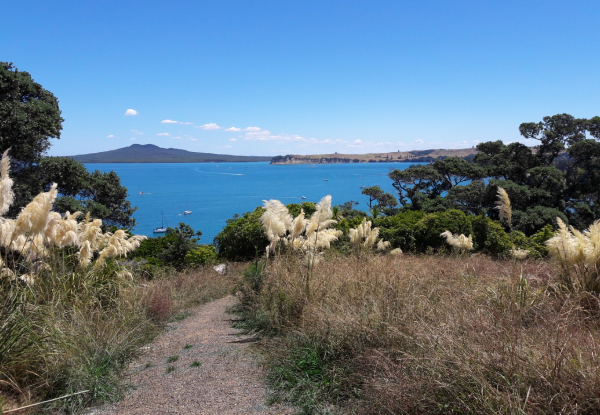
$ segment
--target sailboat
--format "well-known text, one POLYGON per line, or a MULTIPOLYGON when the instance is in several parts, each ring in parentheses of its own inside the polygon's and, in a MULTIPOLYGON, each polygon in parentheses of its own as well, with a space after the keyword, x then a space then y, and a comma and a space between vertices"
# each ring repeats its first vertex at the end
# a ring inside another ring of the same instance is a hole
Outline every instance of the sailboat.
MULTIPOLYGON (((155 228, 153 231, 153 233, 166 233, 167 229, 167 228, 164 227, 164 215, 162 211, 161 212, 162 222, 161 227, 155 228)), ((167 225, 168 227, 168 222, 167 225)))
POLYGON ((188 210, 185 210, 183 214, 186 215, 188 215, 192 213, 192 210, 190 209, 189 202, 188 203, 188 210))

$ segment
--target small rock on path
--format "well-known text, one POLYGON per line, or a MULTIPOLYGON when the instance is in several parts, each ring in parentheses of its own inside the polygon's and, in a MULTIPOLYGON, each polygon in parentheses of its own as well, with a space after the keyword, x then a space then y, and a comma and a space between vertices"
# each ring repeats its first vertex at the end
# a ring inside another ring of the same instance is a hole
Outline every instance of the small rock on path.
POLYGON ((245 337, 235 336, 241 332, 231 327, 231 315, 226 314, 226 308, 236 303, 233 295, 190 310, 193 315, 181 321, 170 323, 166 332, 161 334, 154 343, 148 347, 148 351, 129 367, 130 382, 134 388, 118 403, 90 409, 86 415, 131 414, 201 414, 205 415, 254 414, 294 414, 293 409, 277 405, 266 406, 266 390, 262 378, 262 371, 248 349, 249 342, 238 342, 245 337), (169 357, 174 360, 176 355, 178 360, 168 363, 169 357), (195 361, 201 365, 192 366, 195 361))

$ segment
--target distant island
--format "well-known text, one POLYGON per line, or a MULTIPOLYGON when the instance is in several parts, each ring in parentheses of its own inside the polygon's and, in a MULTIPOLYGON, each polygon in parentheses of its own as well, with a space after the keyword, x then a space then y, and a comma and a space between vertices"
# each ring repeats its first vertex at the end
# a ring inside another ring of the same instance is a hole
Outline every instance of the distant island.
POLYGON ((109 151, 88 154, 69 156, 71 158, 82 163, 186 163, 235 162, 252 162, 271 161, 271 157, 226 155, 209 153, 191 152, 186 150, 170 148, 162 148, 152 144, 133 144, 131 146, 109 151))
POLYGON ((367 163, 390 162, 429 162, 448 157, 454 157, 469 158, 478 152, 474 147, 467 149, 442 149, 416 150, 405 152, 369 153, 365 154, 342 154, 336 153, 332 154, 310 155, 296 155, 276 156, 271 159, 271 164, 325 164, 348 163, 367 163))

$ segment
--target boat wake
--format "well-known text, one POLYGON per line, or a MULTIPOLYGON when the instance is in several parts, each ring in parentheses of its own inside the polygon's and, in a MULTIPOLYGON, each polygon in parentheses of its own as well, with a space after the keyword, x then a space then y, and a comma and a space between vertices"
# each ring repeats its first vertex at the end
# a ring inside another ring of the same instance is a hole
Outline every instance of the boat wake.
POLYGON ((227 175, 240 176, 245 176, 245 174, 227 173, 214 172, 210 172, 197 170, 195 171, 197 172, 211 174, 227 175))

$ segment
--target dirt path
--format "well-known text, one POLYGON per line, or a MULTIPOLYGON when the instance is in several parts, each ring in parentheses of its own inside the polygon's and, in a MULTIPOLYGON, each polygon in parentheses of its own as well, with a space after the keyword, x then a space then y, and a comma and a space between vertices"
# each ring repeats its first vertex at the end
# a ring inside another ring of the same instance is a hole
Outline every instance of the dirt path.
POLYGON ((236 301, 230 296, 190 310, 193 314, 184 320, 169 324, 169 329, 150 346, 148 351, 130 367, 130 381, 134 389, 118 403, 91 409, 86 414, 91 415, 124 414, 216 414, 220 415, 237 414, 294 414, 293 410, 279 406, 266 406, 266 391, 262 381, 262 372, 248 349, 249 343, 240 342, 245 336, 236 336, 240 331, 231 327, 231 315, 226 314, 225 309, 236 301))

